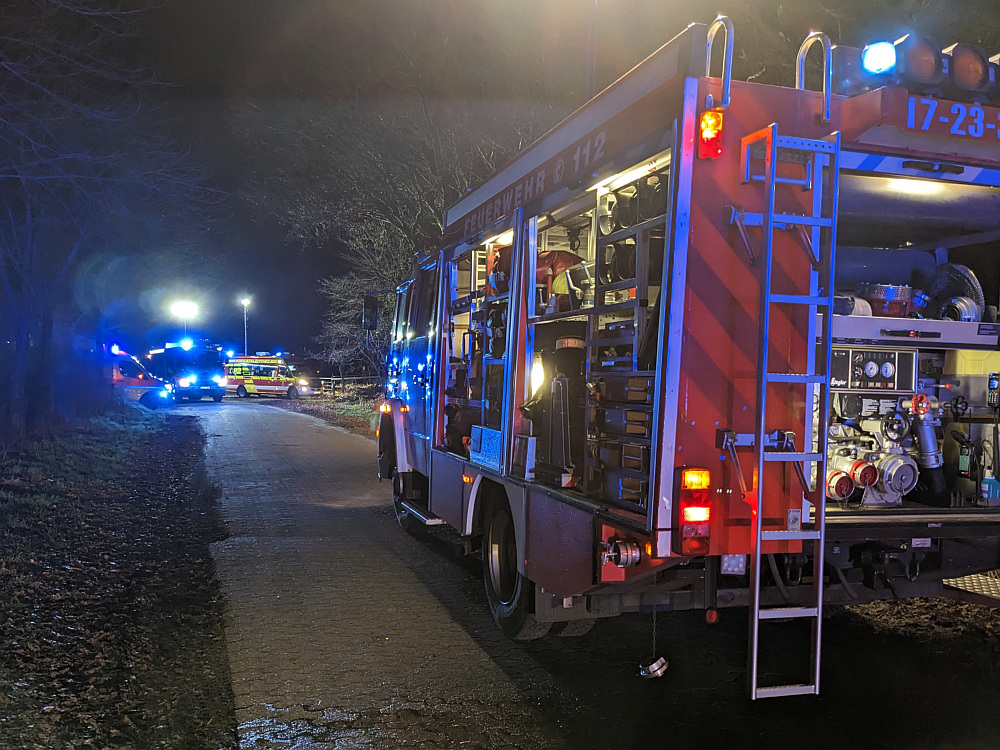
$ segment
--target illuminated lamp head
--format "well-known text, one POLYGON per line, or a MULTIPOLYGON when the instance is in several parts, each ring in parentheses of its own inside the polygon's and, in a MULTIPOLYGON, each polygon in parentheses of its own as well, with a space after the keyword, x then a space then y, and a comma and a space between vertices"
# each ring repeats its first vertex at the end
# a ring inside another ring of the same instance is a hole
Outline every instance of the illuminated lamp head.
POLYGON ((984 53, 969 45, 958 43, 943 50, 943 54, 951 57, 950 72, 952 81, 958 87, 967 91, 978 92, 986 91, 994 83, 995 71, 984 53))
POLYGON ((895 71, 897 59, 896 47, 891 42, 881 41, 865 46, 861 53, 861 64, 864 71, 872 75, 879 75, 895 71))
POLYGON ((897 71, 904 80, 920 84, 930 85, 939 83, 944 79, 946 71, 944 60, 938 46, 929 40, 912 34, 908 34, 895 42, 897 58, 896 67, 897 71))
POLYGON ((190 339, 185 339, 180 342, 180 346, 184 351, 188 351, 193 348, 193 341, 190 339))
POLYGON ((722 135, 724 119, 723 111, 718 110, 707 110, 701 114, 699 125, 698 152, 698 159, 715 159, 722 155, 722 135))

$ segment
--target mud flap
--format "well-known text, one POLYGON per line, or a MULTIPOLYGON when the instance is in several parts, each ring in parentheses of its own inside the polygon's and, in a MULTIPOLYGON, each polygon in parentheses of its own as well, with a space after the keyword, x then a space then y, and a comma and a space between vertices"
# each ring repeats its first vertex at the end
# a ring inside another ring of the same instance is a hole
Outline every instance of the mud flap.
POLYGON ((396 462, 395 449, 395 433, 393 421, 391 415, 381 413, 379 420, 378 443, 378 471, 379 479, 389 479, 396 462))

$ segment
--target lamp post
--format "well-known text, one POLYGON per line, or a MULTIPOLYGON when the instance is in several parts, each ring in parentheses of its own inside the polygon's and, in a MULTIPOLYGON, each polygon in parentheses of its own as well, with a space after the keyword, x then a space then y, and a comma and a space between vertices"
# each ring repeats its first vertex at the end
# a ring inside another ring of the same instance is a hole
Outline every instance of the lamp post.
POLYGON ((245 297, 241 301, 244 312, 244 356, 248 356, 247 320, 247 310, 251 302, 250 298, 245 297))
POLYGON ((187 337, 187 322, 189 318, 197 317, 198 311, 198 306, 194 302, 188 301, 177 301, 171 305, 170 310, 173 315, 183 321, 184 329, 184 336, 187 337))

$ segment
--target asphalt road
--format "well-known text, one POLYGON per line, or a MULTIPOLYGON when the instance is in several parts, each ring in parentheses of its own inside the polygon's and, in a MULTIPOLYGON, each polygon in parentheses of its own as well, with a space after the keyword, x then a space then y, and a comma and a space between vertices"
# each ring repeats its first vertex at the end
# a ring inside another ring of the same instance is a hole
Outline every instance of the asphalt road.
MULTIPOLYGON (((671 660, 665 677, 647 682, 638 676, 638 664, 651 655, 654 624, 649 614, 603 620, 583 638, 514 643, 501 638, 487 612, 477 560, 456 558, 434 540, 409 536, 394 521, 388 487, 375 478, 374 442, 307 417, 260 403, 199 403, 176 408, 199 416, 207 437, 207 462, 211 478, 221 486, 220 510, 230 536, 212 549, 229 608, 227 640, 241 742, 243 748, 702 748, 994 748, 1000 746, 1000 623, 996 611, 947 602, 859 609, 829 618, 825 627, 823 696, 750 702, 745 693, 745 610, 724 611, 719 624, 708 626, 700 613, 660 613, 655 626, 658 653, 671 660)), ((784 623, 774 650, 779 658, 805 643, 801 623, 784 623)))

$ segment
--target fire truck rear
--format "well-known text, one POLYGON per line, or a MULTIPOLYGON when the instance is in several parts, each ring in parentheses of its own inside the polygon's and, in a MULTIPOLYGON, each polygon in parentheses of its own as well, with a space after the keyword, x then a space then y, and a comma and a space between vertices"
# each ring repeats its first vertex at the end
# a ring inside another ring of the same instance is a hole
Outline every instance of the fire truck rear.
POLYGON ((387 392, 379 429, 379 475, 390 479, 401 524, 448 525, 482 553, 486 594, 496 623, 512 638, 583 634, 596 619, 633 611, 703 609, 711 622, 723 607, 749 611, 749 685, 752 698, 818 692, 823 605, 941 594, 948 579, 997 568, 1000 515, 999 375, 1000 114, 996 59, 962 43, 943 49, 913 35, 859 49, 831 45, 825 34, 812 33, 800 47, 794 88, 732 81, 733 25, 721 16, 711 25, 692 25, 447 210, 442 248, 418 260, 413 275, 397 289, 387 392), (760 639, 775 620, 808 620, 813 638, 798 679, 761 680, 760 639))

